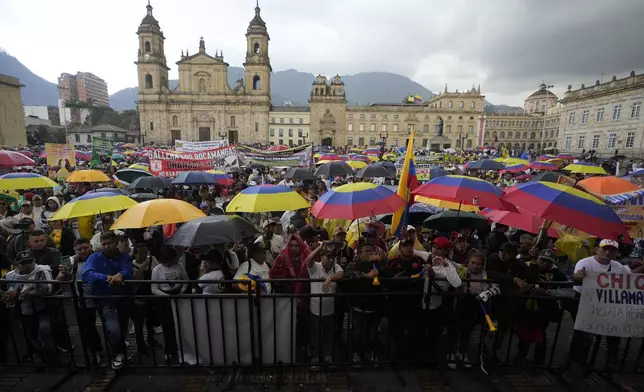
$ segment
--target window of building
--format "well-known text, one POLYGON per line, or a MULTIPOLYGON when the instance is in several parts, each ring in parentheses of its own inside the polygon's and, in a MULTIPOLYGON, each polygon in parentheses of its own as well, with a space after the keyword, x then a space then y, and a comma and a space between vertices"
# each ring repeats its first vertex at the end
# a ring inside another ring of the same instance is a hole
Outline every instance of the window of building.
POLYGON ((464 102, 462 101, 460 101, 459 106, 459 108, 464 108, 464 102))
POLYGON ((369 145, 372 146, 376 144, 376 141, 374 137, 371 137, 369 140, 369 145))
POLYGON ((260 53, 260 44, 257 42, 255 42, 253 46, 254 53, 260 53))
POLYGON ((596 119, 596 121, 600 122, 603 121, 604 112, 604 108, 599 108, 597 112, 596 119))
POLYGON ((594 135, 592 141, 591 149, 597 149, 599 147, 600 135, 594 135))
POLYGON ((463 116, 459 116, 459 118, 457 119, 462 120, 463 118, 463 116))
POLYGON ((347 126, 347 130, 349 131, 353 131, 353 124, 351 123, 350 122, 347 126))
POLYGON ((429 115, 425 115, 425 120, 429 120, 429 115))
POLYGON ((275 118, 271 118, 270 122, 271 120, 271 123, 275 123, 275 118))
POLYGON ((174 126, 178 126, 178 117, 175 115, 173 115, 172 118, 172 125, 174 126))
POLYGON ((445 128, 445 133, 451 133, 451 125, 447 125, 445 128))
POLYGON ((92 141, 92 136, 88 134, 86 138, 86 142, 89 143, 93 142, 92 141))
POLYGON ((299 124, 303 124, 303 118, 299 118, 299 124))
POLYGON ((372 114, 371 117, 372 120, 375 120, 376 119, 376 115, 374 114, 372 114))
POLYGON ((459 135, 462 134, 463 127, 462 125, 458 125, 457 128, 457 132, 459 135))
POLYGON ((291 137, 292 139, 293 135, 293 129, 288 129, 288 137, 291 137))
POLYGON ((230 116, 230 125, 233 127, 237 126, 236 125, 235 116, 230 116))
MULTIPOLYGON (((573 125, 575 123, 575 119, 576 113, 574 112, 570 112, 568 118, 568 123, 569 125, 573 125)), ((534 121, 532 125, 534 126, 534 121)))
POLYGON ((609 134, 608 148, 614 148, 616 143, 616 134, 614 133, 610 133, 612 134, 609 134))
POLYGON ((466 143, 466 147, 469 148, 473 147, 472 146, 472 139, 467 139, 466 143))
POLYGON ((358 140, 358 145, 360 146, 364 146, 364 138, 362 137, 361 136, 358 140))
POLYGON ((259 123, 257 122, 255 122, 255 132, 259 132, 259 123))
POLYGON ((280 118, 280 122, 279 120, 280 123, 284 123, 284 118, 280 118))
POLYGON ((80 139, 80 134, 75 134, 75 141, 76 143, 80 143, 81 137, 80 139))
POLYGON ((284 145, 283 139, 279 139, 278 142, 279 145, 284 145))
POLYGON ((429 125, 425 124, 423 127, 423 131, 425 132, 429 132, 429 125))
POLYGON ((396 121, 399 117, 400 116, 396 114, 395 116, 394 114, 394 118, 396 121))
POLYGON ((302 138, 303 136, 303 129, 299 128, 301 129, 298 129, 298 137, 302 138))
POLYGON ((641 102, 637 102, 633 104, 631 114, 631 118, 635 118, 639 117, 641 102))
POLYGON ((375 132, 376 128, 376 124, 372 123, 371 125, 370 123, 370 132, 375 132))
POLYGON ((387 132, 387 124, 382 124, 381 127, 381 132, 387 132))
POLYGON ((567 136, 565 139, 564 144, 564 149, 566 150, 570 150, 571 148, 571 144, 572 138, 571 136, 567 136))
POLYGON ((454 102, 450 101, 448 103, 448 108, 452 108, 453 107, 453 103, 454 102))
POLYGON ((360 119, 365 119, 365 115, 364 114, 360 114, 360 119))
POLYGON ((149 130, 152 131, 154 130, 154 124, 153 122, 149 122, 149 130))
POLYGON ((476 102, 474 101, 472 101, 470 106, 471 106, 472 109, 476 107, 476 102))
MULTIPOLYGON (((284 131, 281 127, 279 130, 279 137, 283 137, 284 135, 284 131)), ((282 144, 281 141, 280 144, 282 144)))
POLYGON ((586 124, 588 123, 589 111, 588 109, 584 109, 582 113, 582 124, 586 124))
POLYGON ((584 148, 585 140, 585 135, 580 135, 578 139, 578 149, 582 149, 584 148))
POLYGON ((513 132, 509 131, 511 132, 508 132, 507 138, 510 139, 513 137, 513 132))
POLYGON ((393 132, 398 132, 398 124, 393 124, 393 132))
POLYGON ((621 112, 621 104, 614 105, 613 118, 614 121, 619 120, 621 112))
POLYGON ((461 147, 461 140, 459 137, 456 141, 456 147, 459 148, 461 147))
POLYGON ((151 53, 151 45, 149 41, 146 41, 144 46, 145 48, 145 53, 151 53))
POLYGON ((269 135, 270 137, 274 137, 275 135, 275 129, 271 128, 269 131, 269 135))
POLYGON ((148 88, 153 88, 153 79, 152 75, 148 74, 146 74, 145 77, 145 87, 148 88))
POLYGON ((527 132, 523 132, 523 139, 527 139, 528 137, 528 133, 527 132))
POLYGON ((362 132, 364 131, 364 123, 360 123, 359 126, 359 131, 362 132))
POLYGON ((252 81, 252 89, 255 90, 261 90, 261 80, 259 75, 254 75, 252 81))
POLYGON ((531 132, 530 135, 530 139, 534 139, 536 138, 536 134, 535 132, 531 132))
POLYGON ((471 126, 468 126, 468 133, 473 133, 473 126, 469 125, 471 126))
POLYGON ((348 118, 351 119, 353 119, 353 114, 349 114, 348 118))
POLYGON ((105 138, 103 139, 107 138, 107 136, 105 132, 102 132, 101 134, 101 138, 105 138))
POLYGON ((448 116, 447 119, 450 120, 452 119, 452 116, 448 116))
POLYGON ((289 118, 289 123, 292 124, 294 123, 294 119, 293 118, 289 118))
POLYGON ((474 120, 474 117, 472 116, 469 117, 470 120, 474 120))
POLYGON ((501 131, 500 133, 500 137, 501 139, 505 139, 505 135, 506 136, 504 131, 501 131))
POLYGON ((353 139, 350 135, 347 139, 347 144, 348 146, 352 146, 353 144, 353 139))
POLYGON ((627 137, 625 147, 628 148, 632 148, 634 145, 635 133, 633 132, 629 132, 627 135, 627 137))

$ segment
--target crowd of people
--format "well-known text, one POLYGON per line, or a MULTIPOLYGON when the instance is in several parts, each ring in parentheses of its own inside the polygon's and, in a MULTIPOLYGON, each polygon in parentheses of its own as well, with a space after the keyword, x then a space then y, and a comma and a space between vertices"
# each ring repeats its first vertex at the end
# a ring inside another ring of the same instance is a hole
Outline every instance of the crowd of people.
MULTIPOLYGON (((71 199, 93 189, 92 184, 61 185, 59 190, 26 190, 14 204, 0 199, 0 258, 4 279, 0 309, 5 320, 18 318, 26 338, 26 358, 36 358, 49 368, 57 365, 60 354, 74 350, 59 295, 77 298, 78 325, 82 344, 98 365, 110 357, 112 368, 120 369, 128 362, 127 335, 134 334, 140 356, 162 347, 168 364, 181 363, 171 296, 189 293, 207 295, 248 292, 251 278, 257 280, 256 294, 312 294, 297 297, 296 347, 316 371, 321 362, 331 365, 337 360, 334 346, 343 342, 356 365, 377 361, 385 344, 392 346, 393 359, 419 359, 446 354, 449 368, 471 367, 471 332, 485 321, 479 305, 485 303, 499 328, 483 351, 491 361, 499 361, 504 338, 517 339, 513 361, 520 364, 528 360, 530 349, 534 346, 533 363, 541 366, 546 360, 548 326, 559 321, 565 312, 575 319, 581 282, 587 272, 641 273, 644 267, 641 260, 624 258, 631 253, 625 245, 609 239, 598 239, 595 254, 578 261, 556 254, 552 239, 543 238, 499 224, 475 230, 463 227, 455 231, 443 232, 408 224, 399 238, 391 235, 384 224, 374 217, 355 222, 318 220, 306 209, 276 214, 242 215, 262 229, 259 236, 238 242, 191 248, 166 245, 169 238, 177 229, 171 225, 111 232, 115 215, 103 214, 64 221, 51 220, 54 213, 71 199), (127 283, 131 281, 162 281, 163 283, 127 283), (100 318, 104 335, 96 326, 100 318), (388 339, 381 336, 386 325, 388 339), (340 291, 344 296, 327 296, 340 291)), ((250 183, 273 183, 290 186, 312 203, 330 189, 358 179, 336 178, 312 181, 283 178, 285 171, 268 169, 237 172, 232 186, 171 187, 162 191, 162 197, 189 201, 208 215, 224 214, 228 202, 250 183)), ((570 363, 584 366, 593 336, 575 331, 570 352, 570 363)), ((8 360, 10 330, 15 323, 1 323, 0 328, 0 363, 8 360)), ((608 338, 608 363, 615 366, 619 338, 608 338)))

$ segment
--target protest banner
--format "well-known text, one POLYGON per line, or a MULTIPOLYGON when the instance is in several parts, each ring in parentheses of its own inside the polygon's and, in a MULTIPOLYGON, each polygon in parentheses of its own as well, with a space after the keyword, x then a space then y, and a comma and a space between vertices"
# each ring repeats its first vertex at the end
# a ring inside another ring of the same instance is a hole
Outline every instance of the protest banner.
POLYGON ((301 146, 287 150, 271 152, 252 148, 244 146, 237 146, 237 153, 239 164, 246 166, 250 165, 254 163, 275 167, 279 166, 298 167, 310 166, 312 162, 312 157, 313 153, 311 144, 306 146, 301 146))
POLYGON ((201 299, 178 299, 173 302, 176 336, 183 353, 182 360, 190 364, 229 365, 233 363, 248 365, 253 363, 253 356, 265 364, 294 363, 296 307, 291 304, 292 298, 282 298, 260 297, 258 305, 249 310, 248 297, 243 295, 239 298, 201 299), (262 343, 262 358, 259 358, 259 342, 262 343), (255 327, 251 329, 251 311, 255 327), (261 319, 261 339, 259 339, 259 326, 261 319), (261 306, 261 317, 258 309, 261 306), (255 346, 253 351, 253 340, 255 346))
POLYGON ((46 143, 45 148, 47 159, 47 165, 51 167, 72 167, 76 166, 75 150, 74 145, 66 144, 46 143))
POLYGON ((194 152, 182 152, 170 150, 156 149, 147 150, 150 166, 150 171, 154 176, 169 177, 174 177, 179 173, 183 171, 203 171, 215 169, 224 170, 226 166, 230 166, 225 159, 236 155, 236 146, 227 146, 214 149, 194 152))
POLYGON ((181 152, 194 152, 208 150, 223 147, 229 145, 228 140, 201 141, 197 142, 186 141, 180 140, 175 140, 175 150, 181 152))
POLYGON ((113 144, 112 140, 104 138, 97 137, 93 137, 92 150, 92 156, 90 164, 90 168, 103 164, 110 164, 113 151, 113 144))
POLYGON ((644 337, 644 274, 618 274, 605 272, 598 274, 587 275, 583 282, 581 298, 574 328, 577 330, 599 335, 621 337, 644 337))

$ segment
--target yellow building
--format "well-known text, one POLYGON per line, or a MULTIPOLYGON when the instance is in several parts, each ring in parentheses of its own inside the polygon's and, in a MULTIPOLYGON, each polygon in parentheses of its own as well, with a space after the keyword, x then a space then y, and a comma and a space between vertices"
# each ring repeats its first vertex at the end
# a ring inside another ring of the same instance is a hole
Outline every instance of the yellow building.
POLYGON ((23 146, 27 144, 27 140, 25 126, 21 97, 20 88, 24 87, 17 78, 0 74, 0 146, 23 146))
POLYGON ((273 106, 270 112, 268 145, 286 145, 291 147, 305 144, 310 141, 309 137, 310 133, 310 116, 309 107, 303 106, 273 106))

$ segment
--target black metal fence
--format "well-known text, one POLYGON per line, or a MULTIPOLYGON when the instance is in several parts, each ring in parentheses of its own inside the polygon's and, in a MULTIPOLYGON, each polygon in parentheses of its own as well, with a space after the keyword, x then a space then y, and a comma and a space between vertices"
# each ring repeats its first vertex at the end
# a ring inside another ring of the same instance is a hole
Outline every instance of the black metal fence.
MULTIPOLYGON (((435 365, 454 368, 514 366, 561 369, 576 365, 586 369, 612 373, 644 373, 642 362, 644 347, 643 338, 608 338, 573 331, 578 299, 573 295, 545 296, 503 295, 492 298, 486 305, 497 331, 491 332, 476 295, 462 290, 438 290, 430 283, 427 289, 400 290, 400 282, 409 282, 408 278, 381 279, 382 289, 353 291, 350 281, 340 283, 337 292, 309 293, 309 284, 321 281, 312 279, 259 281, 246 293, 226 292, 244 281, 177 281, 186 284, 189 292, 200 285, 211 283, 225 291, 216 294, 134 295, 125 290, 123 295, 103 296, 85 296, 75 282, 37 282, 41 284, 55 283, 61 290, 58 294, 45 297, 30 315, 19 298, 0 305, 0 345, 2 365, 62 366, 75 369, 109 366, 119 352, 128 357, 123 367, 218 367, 237 366, 257 369, 274 366, 367 367, 385 364, 420 366, 435 365), (263 293, 268 284, 276 291, 272 295, 263 293)), ((145 287, 166 281, 126 281, 124 287, 145 287)), ((570 282, 560 282, 559 287, 571 287, 570 282)))

